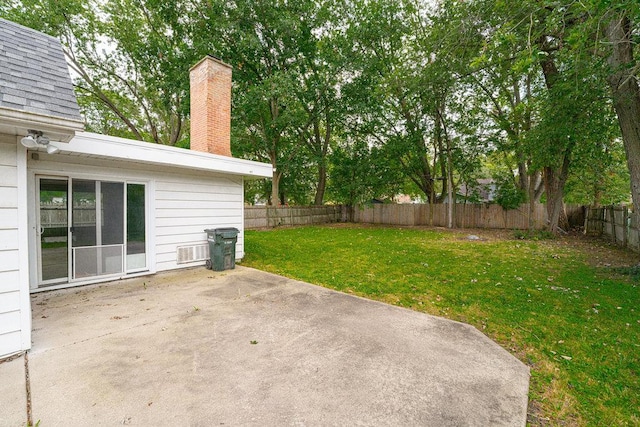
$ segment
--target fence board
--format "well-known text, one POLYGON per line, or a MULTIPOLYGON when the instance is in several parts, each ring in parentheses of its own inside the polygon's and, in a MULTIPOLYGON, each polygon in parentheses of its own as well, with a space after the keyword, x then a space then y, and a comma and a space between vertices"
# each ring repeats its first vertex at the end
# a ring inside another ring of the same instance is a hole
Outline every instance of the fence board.
MULTIPOLYGON (((427 226, 446 227, 448 223, 448 204, 371 204, 373 205, 351 207, 340 206, 281 207, 259 206, 245 207, 245 229, 267 228, 288 225, 303 225, 318 224, 342 221, 346 222, 412 226, 427 226)), ((530 219, 535 229, 543 229, 547 223, 545 205, 535 204, 532 210, 528 204, 513 210, 505 210, 496 204, 455 204, 454 209, 454 227, 459 228, 524 229, 529 228, 530 219)), ((583 206, 567 206, 567 215, 572 226, 585 224, 583 206)), ((599 224, 593 215, 601 215, 592 210, 586 223, 595 225, 599 224)))
POLYGON ((245 222, 245 229, 250 229, 271 228, 279 226, 306 225, 343 221, 343 206, 320 206, 298 207, 282 207, 260 206, 245 206, 244 212, 245 222))
POLYGON ((589 208, 586 221, 586 233, 594 235, 606 236, 613 242, 620 246, 625 247, 640 253, 640 235, 639 237, 640 214, 636 213, 630 212, 626 206, 606 206, 608 207, 589 208))
MULTIPOLYGON (((547 222, 547 218, 545 205, 535 204, 531 211, 528 203, 514 210, 505 210, 497 204, 455 204, 454 209, 454 227, 459 228, 523 229, 528 229, 530 217, 534 228, 539 229, 545 229, 547 222)), ((374 205, 354 207, 353 222, 396 225, 414 225, 444 227, 448 226, 448 212, 449 206, 445 204, 406 204, 402 205, 390 204, 376 204, 374 205)), ((580 206, 567 206, 567 215, 572 226, 584 226, 584 208, 580 206)))
POLYGON ((634 213, 629 214, 629 231, 627 241, 627 247, 637 252, 640 252, 640 214, 634 213))

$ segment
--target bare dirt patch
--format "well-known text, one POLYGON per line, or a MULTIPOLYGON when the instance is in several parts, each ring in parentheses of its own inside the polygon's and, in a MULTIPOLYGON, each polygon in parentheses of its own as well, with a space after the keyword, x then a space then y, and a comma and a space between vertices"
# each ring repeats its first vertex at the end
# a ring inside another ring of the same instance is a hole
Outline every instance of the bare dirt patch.
POLYGON ((578 250, 586 255, 586 259, 589 264, 596 267, 629 267, 638 265, 640 262, 640 255, 630 250, 619 247, 612 243, 600 238, 578 234, 569 234, 569 235, 558 238, 557 243, 568 245, 578 250))

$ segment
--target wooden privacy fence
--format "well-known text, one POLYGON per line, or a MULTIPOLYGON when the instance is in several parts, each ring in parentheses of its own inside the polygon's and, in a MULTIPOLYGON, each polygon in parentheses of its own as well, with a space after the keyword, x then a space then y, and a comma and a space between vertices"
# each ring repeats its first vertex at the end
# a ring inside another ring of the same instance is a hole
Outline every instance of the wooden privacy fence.
MULTIPOLYGON (((40 223, 43 228, 55 228, 66 227, 68 223, 68 211, 66 206, 45 206, 40 206, 40 223)), ((73 207, 73 221, 75 225, 95 225, 96 221, 96 214, 94 205, 87 207, 73 207)))
POLYGON ((328 205, 325 206, 287 207, 259 206, 245 206, 244 211, 244 221, 245 229, 250 229, 269 228, 288 225, 307 225, 346 221, 343 217, 343 207, 340 205, 328 205))
MULTIPOLYGON (((245 207, 245 229, 267 228, 286 225, 305 225, 335 222, 347 222, 415 226, 433 226, 446 227, 448 223, 448 206, 444 204, 373 204, 375 205, 353 207, 341 206, 295 207, 272 207, 268 206, 252 207, 245 207)), ((454 208, 454 228, 461 228, 528 229, 530 221, 535 229, 545 229, 547 222, 546 207, 536 203, 531 211, 528 203, 515 210, 505 210, 497 205, 473 204, 457 204, 454 208)), ((567 215, 572 226, 584 224, 584 208, 580 206, 567 206, 567 215)))
MULTIPOLYGON (((545 204, 534 204, 532 210, 527 203, 516 209, 506 210, 496 204, 456 204, 453 209, 454 213, 453 227, 460 228, 524 229, 528 229, 530 225, 536 229, 544 229, 548 223, 545 204)), ((354 208, 353 217, 353 222, 397 225, 420 226, 433 226, 444 227, 448 226, 448 212, 449 206, 445 204, 381 204, 354 208)), ((583 206, 571 205, 566 209, 569 220, 571 226, 584 225, 583 206)))
POLYGON ((640 214, 631 212, 626 206, 609 206, 597 208, 589 207, 588 209, 586 225, 586 233, 601 236, 608 236, 610 240, 620 246, 632 249, 637 252, 640 252, 640 214))

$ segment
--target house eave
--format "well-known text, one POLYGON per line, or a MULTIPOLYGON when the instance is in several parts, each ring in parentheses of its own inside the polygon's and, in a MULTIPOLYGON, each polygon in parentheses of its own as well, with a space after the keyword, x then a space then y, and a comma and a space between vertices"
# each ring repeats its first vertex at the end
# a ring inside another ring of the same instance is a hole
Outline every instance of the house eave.
POLYGON ((167 146, 86 132, 80 132, 66 144, 60 145, 60 155, 78 155, 96 158, 117 160, 133 163, 186 169, 229 174, 242 176, 249 179, 272 178, 272 168, 270 164, 194 151, 186 149, 167 146))
POLYGON ((84 122, 81 120, 77 120, 40 114, 31 112, 3 107, 0 107, 0 133, 15 135, 26 135, 29 130, 37 130, 41 131, 53 141, 65 142, 69 142, 76 133, 84 130, 84 122))

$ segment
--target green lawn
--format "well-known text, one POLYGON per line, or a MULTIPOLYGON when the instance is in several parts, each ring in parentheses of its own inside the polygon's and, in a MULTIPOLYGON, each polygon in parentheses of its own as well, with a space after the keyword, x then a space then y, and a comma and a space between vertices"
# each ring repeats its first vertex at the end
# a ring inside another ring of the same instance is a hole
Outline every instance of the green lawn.
POLYGON ((624 257, 622 253, 605 245, 572 244, 571 240, 522 240, 476 231, 485 241, 467 241, 468 231, 442 231, 422 229, 339 225, 292 228, 246 232, 244 265, 358 295, 472 324, 512 353, 531 368, 529 420, 532 425, 640 425, 640 332, 639 279, 616 272, 610 267, 593 267, 586 261, 600 256, 618 261, 624 257))

